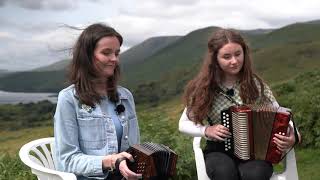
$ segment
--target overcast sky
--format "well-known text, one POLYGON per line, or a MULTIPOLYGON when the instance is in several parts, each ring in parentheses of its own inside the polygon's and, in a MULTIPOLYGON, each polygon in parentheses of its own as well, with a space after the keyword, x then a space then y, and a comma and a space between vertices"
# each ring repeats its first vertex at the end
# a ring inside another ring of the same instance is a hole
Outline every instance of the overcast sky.
POLYGON ((241 29, 274 28, 278 28, 292 23, 316 20, 320 20, 320 0, 228 0, 109 0, 0 0, 0 69, 4 69, 12 71, 21 70, 27 70, 46 65, 67 58, 67 53, 60 50, 72 47, 72 45, 79 32, 71 29, 65 28, 64 24, 72 26, 83 27, 96 22, 103 22, 112 26, 124 36, 124 43, 122 51, 143 41, 150 37, 168 35, 184 35, 194 30, 205 27, 214 26, 241 29))

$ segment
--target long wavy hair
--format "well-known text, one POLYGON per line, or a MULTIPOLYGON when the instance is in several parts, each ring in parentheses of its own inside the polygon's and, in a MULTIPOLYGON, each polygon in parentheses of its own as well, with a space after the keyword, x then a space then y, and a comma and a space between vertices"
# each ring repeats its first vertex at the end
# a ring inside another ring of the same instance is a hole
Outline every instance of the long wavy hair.
MULTIPOLYGON (((75 85, 75 89, 81 103, 89 105, 93 107, 95 103, 100 102, 101 98, 95 87, 99 80, 99 73, 93 62, 94 56, 94 51, 96 46, 98 42, 101 38, 110 36, 117 38, 121 47, 123 40, 122 36, 114 29, 106 25, 100 23, 96 23, 91 25, 84 29, 78 38, 72 50, 72 60, 69 66, 68 73, 69 82, 75 85)), ((119 99, 117 92, 117 84, 120 77, 120 68, 117 63, 113 75, 105 79, 107 90, 107 94, 109 99, 113 102, 117 102, 119 99)))
POLYGON ((260 94, 263 96, 264 87, 262 79, 258 75, 253 72, 251 59, 248 45, 243 38, 239 33, 230 29, 217 29, 212 35, 209 39, 207 44, 208 49, 205 55, 202 66, 199 72, 194 79, 189 82, 185 88, 183 99, 184 103, 188 109, 187 114, 188 117, 197 124, 203 124, 203 121, 207 116, 215 99, 214 99, 217 94, 218 88, 218 84, 221 83, 224 74, 223 70, 219 67, 217 56, 219 51, 222 47, 228 43, 235 43, 240 44, 242 48, 244 53, 244 61, 243 66, 239 73, 240 89, 240 96, 243 102, 248 104, 253 103, 256 101, 260 94), (255 82, 255 78, 260 83, 261 89, 260 93, 255 82))

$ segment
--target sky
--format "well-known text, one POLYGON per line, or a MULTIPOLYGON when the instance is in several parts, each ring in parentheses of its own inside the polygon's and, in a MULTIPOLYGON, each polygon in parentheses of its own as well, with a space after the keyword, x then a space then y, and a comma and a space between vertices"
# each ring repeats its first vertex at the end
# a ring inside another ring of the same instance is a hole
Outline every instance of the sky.
POLYGON ((194 30, 210 26, 217 26, 227 28, 233 28, 245 30, 263 28, 280 28, 292 23, 316 20, 320 20, 320 0, 228 0, 109 0, 0 0, 0 70, 19 71, 29 70, 50 64, 70 57, 70 49, 81 31, 73 30, 66 26, 72 26, 83 28, 93 23, 99 22, 108 24, 116 29, 124 38, 124 43, 121 49, 122 52, 133 46, 138 44, 151 37, 177 35, 185 35, 194 30))

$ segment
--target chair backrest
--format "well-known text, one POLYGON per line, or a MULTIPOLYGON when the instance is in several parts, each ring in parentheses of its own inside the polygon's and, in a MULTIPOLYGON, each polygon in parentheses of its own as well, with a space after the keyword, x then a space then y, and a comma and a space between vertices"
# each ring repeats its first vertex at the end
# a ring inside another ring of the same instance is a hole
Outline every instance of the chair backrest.
POLYGON ((30 167, 33 174, 37 175, 38 179, 54 180, 69 179, 76 180, 76 176, 74 175, 75 174, 56 171, 55 168, 54 162, 52 156, 53 151, 54 153, 54 137, 50 137, 48 138, 44 138, 32 141, 22 146, 19 152, 19 156, 23 163, 30 167))

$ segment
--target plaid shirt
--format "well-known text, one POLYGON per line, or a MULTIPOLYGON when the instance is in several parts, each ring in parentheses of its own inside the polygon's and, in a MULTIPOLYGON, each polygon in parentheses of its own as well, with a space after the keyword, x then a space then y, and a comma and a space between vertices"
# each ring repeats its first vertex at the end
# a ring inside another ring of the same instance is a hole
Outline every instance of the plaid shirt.
MULTIPOLYGON (((220 115, 221 110, 228 108, 233 105, 235 105, 234 103, 229 100, 223 95, 219 93, 218 95, 214 97, 214 101, 212 105, 211 111, 208 114, 208 115, 214 124, 221 124, 220 115)), ((240 84, 238 81, 233 88, 234 90, 234 96, 231 97, 239 104, 243 104, 243 102, 241 98, 239 93, 240 89, 240 84)), ((264 94, 266 98, 270 101, 270 103, 276 102, 276 100, 271 90, 268 85, 264 84, 264 94)), ((261 89, 259 81, 255 79, 255 84, 257 85, 259 93, 261 90, 259 89, 261 89)), ((255 104, 259 104, 262 103, 262 99, 261 96, 256 100, 255 104)), ((221 85, 218 86, 225 92, 227 91, 227 88, 221 85)))

